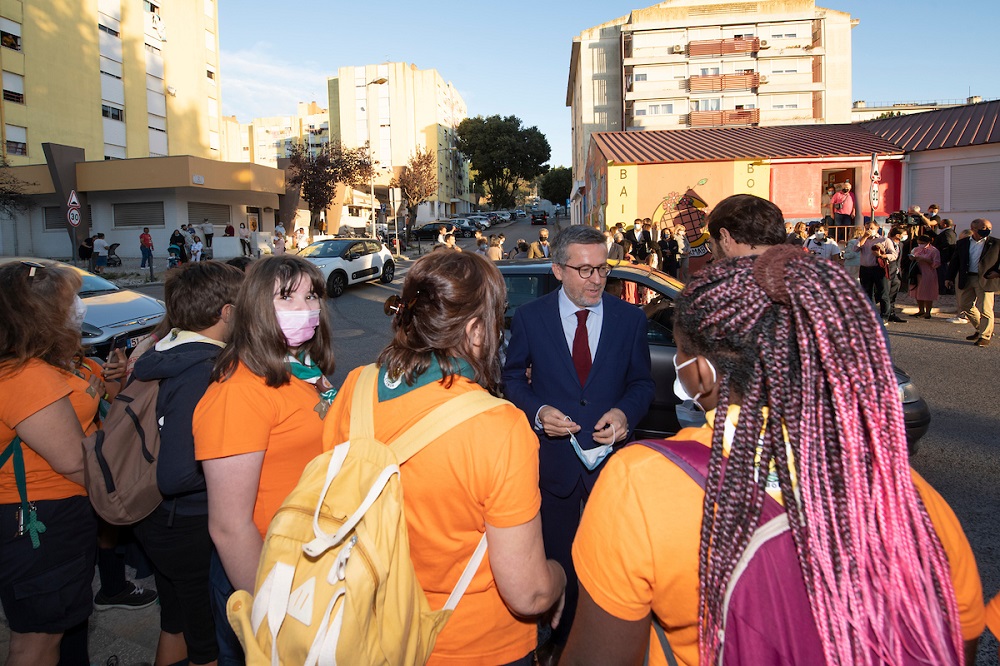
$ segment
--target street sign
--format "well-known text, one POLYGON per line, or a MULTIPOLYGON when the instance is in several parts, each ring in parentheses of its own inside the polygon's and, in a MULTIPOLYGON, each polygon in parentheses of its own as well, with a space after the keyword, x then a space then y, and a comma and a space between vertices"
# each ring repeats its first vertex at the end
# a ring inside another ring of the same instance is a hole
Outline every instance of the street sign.
POLYGON ((879 185, 881 177, 878 161, 877 154, 873 152, 872 157, 870 179, 872 180, 869 195, 872 214, 872 218, 874 218, 875 212, 878 208, 880 203, 880 196, 879 185))
POLYGON ((79 208, 71 208, 68 210, 67 217, 68 221, 71 226, 76 227, 80 225, 82 218, 79 208))
POLYGON ((75 208, 79 209, 81 206, 77 194, 75 190, 71 190, 67 203, 67 206, 71 208, 75 208))

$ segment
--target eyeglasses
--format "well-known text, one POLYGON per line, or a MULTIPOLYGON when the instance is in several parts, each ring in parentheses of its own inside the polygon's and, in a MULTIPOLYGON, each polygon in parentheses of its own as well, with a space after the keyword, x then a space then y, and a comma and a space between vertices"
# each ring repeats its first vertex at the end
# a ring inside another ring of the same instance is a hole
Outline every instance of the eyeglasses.
POLYGON ((611 265, 605 264, 598 266, 585 265, 579 266, 574 266, 567 264, 562 264, 563 267, 573 269, 577 271, 582 279, 586 279, 590 278, 596 270, 600 278, 606 278, 611 270, 611 265))

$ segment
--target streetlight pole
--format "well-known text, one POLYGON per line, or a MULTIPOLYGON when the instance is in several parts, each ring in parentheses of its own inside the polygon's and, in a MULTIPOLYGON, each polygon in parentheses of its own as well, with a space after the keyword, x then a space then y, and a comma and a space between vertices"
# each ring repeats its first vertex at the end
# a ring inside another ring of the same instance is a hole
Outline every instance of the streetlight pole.
MULTIPOLYGON (((377 234, 376 221, 375 205, 374 182, 374 171, 375 167, 374 148, 372 138, 372 134, 369 130, 369 146, 370 170, 371 220, 372 230, 371 238, 375 239, 377 234)), ((384 77, 379 77, 367 83, 366 87, 373 85, 383 85, 387 83, 388 79, 384 77)), ((371 123, 369 118, 369 128, 371 123)))

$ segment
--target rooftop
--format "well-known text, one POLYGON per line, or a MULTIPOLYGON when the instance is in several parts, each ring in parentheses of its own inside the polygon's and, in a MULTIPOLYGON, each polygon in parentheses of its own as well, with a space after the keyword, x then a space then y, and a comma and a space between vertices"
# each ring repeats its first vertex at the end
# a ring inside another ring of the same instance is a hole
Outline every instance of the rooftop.
POLYGON ((1000 142, 1000 100, 984 102, 865 122, 860 125, 866 130, 898 146, 906 152, 910 152, 988 144, 1000 142))

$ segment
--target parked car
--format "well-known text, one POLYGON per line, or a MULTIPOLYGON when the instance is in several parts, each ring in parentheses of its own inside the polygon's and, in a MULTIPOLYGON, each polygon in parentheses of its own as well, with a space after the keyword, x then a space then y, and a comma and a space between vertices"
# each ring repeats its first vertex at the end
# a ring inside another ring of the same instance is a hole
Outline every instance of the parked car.
POLYGON ((77 273, 83 279, 78 294, 88 308, 81 329, 81 344, 86 354, 107 359, 114 345, 124 348, 127 354, 160 323, 165 313, 165 305, 162 301, 129 289, 123 289, 108 280, 66 263, 34 258, 19 257, 1 259, 0 264, 12 261, 31 261, 43 263, 53 263, 77 273))
POLYGON ((523 218, 527 216, 526 212, 523 210, 519 209, 514 211, 514 215, 515 214, 517 218, 523 218))
POLYGON ((441 221, 431 221, 411 230, 412 237, 418 240, 425 240, 436 241, 442 228, 448 229, 453 226, 457 227, 456 221, 443 222, 441 221))
POLYGON ((392 283, 395 269, 391 251, 381 242, 370 238, 364 239, 345 239, 335 238, 315 242, 300 251, 299 255, 315 264, 325 277, 327 286, 327 295, 332 298, 340 297, 348 285, 370 281, 377 278, 384 284, 392 283))
MULTIPOLYGON (((636 431, 637 438, 670 436, 680 429, 678 410, 679 402, 673 390, 675 375, 673 361, 676 350, 673 335, 673 303, 684 287, 682 283, 662 272, 644 265, 620 263, 613 267, 609 277, 614 277, 654 292, 653 300, 659 299, 668 306, 648 320, 648 334, 653 376, 656 386, 654 400, 646 416, 638 425, 636 431)), ((510 322, 518 307, 558 288, 560 284, 551 271, 551 261, 541 260, 499 261, 497 265, 503 276, 507 290, 508 309, 505 314, 505 328, 509 335, 510 322)), ((911 454, 915 451, 919 440, 928 430, 931 418, 928 406, 909 377, 903 370, 894 367, 900 396, 903 407, 907 439, 911 454)), ((690 419, 691 413, 681 407, 685 420, 690 419)))
POLYGON ((508 222, 512 220, 511 212, 505 211, 498 211, 498 215, 501 220, 505 222, 508 222))
POLYGON ((474 215, 466 218, 471 222, 479 227, 480 230, 484 230, 489 228, 490 224, 489 218, 483 215, 474 215))
POLYGON ((540 224, 545 225, 547 224, 548 214, 543 210, 537 209, 531 212, 531 225, 540 224))

